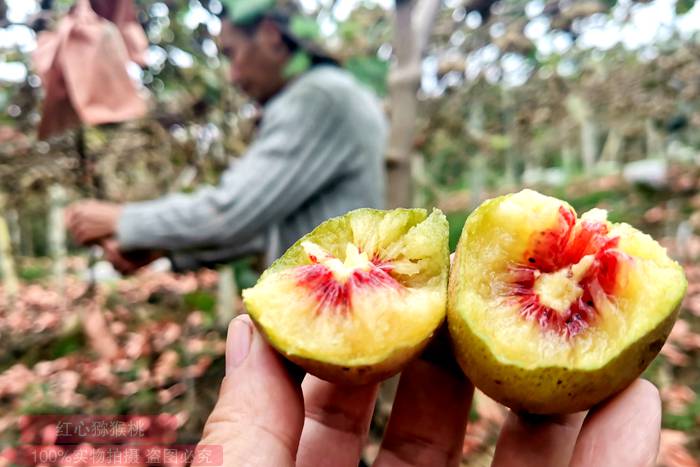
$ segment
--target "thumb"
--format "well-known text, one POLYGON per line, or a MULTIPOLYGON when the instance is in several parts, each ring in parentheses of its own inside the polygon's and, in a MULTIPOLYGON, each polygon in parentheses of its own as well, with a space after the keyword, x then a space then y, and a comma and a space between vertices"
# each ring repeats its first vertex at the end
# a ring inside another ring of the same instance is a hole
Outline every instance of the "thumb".
POLYGON ((226 348, 226 375, 221 386, 218 400, 205 426, 200 446, 204 445, 223 450, 223 466, 294 466, 304 419, 303 397, 299 384, 295 383, 285 367, 281 358, 269 345, 257 330, 247 315, 242 315, 233 320, 229 326, 226 348))

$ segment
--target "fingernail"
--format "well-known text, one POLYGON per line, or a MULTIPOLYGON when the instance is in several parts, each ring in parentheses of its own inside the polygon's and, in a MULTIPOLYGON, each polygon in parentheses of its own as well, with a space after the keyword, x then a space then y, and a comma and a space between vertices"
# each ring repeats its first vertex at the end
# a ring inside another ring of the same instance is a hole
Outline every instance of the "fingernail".
POLYGON ((250 320, 247 316, 241 316, 234 319, 230 326, 227 341, 226 364, 226 371, 227 375, 233 370, 242 364, 248 355, 251 344, 253 331, 250 320))

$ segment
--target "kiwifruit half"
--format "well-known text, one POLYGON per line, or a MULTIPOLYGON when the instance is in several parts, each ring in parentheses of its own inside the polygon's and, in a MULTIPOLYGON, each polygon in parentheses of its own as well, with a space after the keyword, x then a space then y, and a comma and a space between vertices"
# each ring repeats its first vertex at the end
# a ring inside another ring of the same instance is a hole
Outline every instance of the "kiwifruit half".
POLYGON ((422 350, 445 317, 449 260, 447 219, 439 210, 429 213, 422 209, 399 209, 388 211, 360 209, 324 222, 297 242, 262 275, 254 287, 243 292, 244 301, 249 314, 275 348, 290 360, 323 379, 339 383, 362 384, 381 380, 399 372, 406 363, 422 350))
POLYGON ((449 279, 448 325, 456 356, 466 375, 486 394, 517 411, 543 414, 568 413, 586 409, 626 387, 638 377, 660 350, 673 325, 687 285, 683 270, 655 240, 627 224, 608 222, 605 210, 593 209, 578 218, 573 208, 565 202, 530 190, 487 200, 469 216, 462 231, 449 279))

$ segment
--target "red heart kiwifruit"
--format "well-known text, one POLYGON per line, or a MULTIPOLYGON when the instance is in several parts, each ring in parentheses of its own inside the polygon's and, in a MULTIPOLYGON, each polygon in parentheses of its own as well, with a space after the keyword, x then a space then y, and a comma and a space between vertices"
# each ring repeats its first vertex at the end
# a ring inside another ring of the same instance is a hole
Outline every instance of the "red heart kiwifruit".
POLYGON ((687 285, 682 267, 667 256, 665 249, 650 237, 627 224, 607 222, 605 210, 593 209, 578 218, 573 208, 563 201, 528 190, 486 201, 469 216, 463 229, 450 275, 448 298, 448 325, 456 356, 465 373, 484 393, 517 411, 541 414, 568 413, 587 409, 626 387, 639 376, 660 350, 674 323, 687 285))
POLYGON ((449 259, 447 219, 436 209, 430 214, 421 209, 400 209, 389 211, 361 209, 323 223, 296 243, 264 273, 254 287, 243 292, 244 301, 250 315, 275 348, 290 360, 316 376, 338 383, 361 384, 378 381, 399 372, 403 366, 422 350, 445 317, 449 259))

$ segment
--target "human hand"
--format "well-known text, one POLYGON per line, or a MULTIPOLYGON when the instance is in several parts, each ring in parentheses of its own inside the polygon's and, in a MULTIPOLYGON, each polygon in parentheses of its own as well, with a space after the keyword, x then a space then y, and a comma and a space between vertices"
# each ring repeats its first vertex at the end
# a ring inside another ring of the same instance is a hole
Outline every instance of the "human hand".
MULTIPOLYGON (((223 466, 357 466, 366 439, 377 392, 377 385, 351 387, 335 385, 307 375, 301 385, 299 376, 266 342, 247 316, 240 316, 230 323, 226 351, 226 376, 222 383, 217 403, 205 426, 201 445, 223 446, 223 466)), ((638 380, 618 395, 588 412, 553 417, 525 416, 509 413, 498 440, 493 465, 500 467, 620 466, 633 467, 654 465, 659 443, 661 412, 658 391, 646 380, 638 380)), ((375 465, 380 466, 459 466, 473 390, 452 359, 444 340, 437 340, 420 358, 409 365, 402 374, 392 412, 375 465)))
POLYGON ((100 243, 103 249, 104 256, 113 266, 119 272, 124 275, 129 275, 134 273, 139 269, 149 264, 164 255, 162 252, 151 250, 122 251, 117 240, 113 238, 109 238, 101 241, 100 243))
POLYGON ((100 240, 112 236, 116 233, 118 221, 122 211, 123 207, 119 204, 94 200, 84 200, 72 204, 66 209, 65 216, 66 225, 76 242, 81 245, 86 245, 95 243, 100 240))

